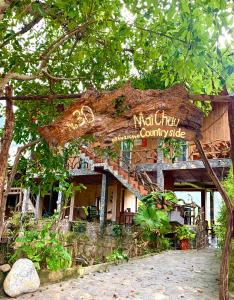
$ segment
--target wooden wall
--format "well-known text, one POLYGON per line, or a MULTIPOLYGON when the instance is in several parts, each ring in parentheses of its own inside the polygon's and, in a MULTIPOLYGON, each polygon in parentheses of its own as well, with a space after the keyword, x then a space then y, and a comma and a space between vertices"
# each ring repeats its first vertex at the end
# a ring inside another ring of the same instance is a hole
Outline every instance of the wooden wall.
POLYGON ((230 141, 230 134, 228 122, 228 104, 222 103, 216 103, 214 104, 213 105, 213 110, 209 113, 208 117, 205 117, 204 120, 202 128, 202 135, 203 137, 202 142, 205 143, 215 141, 217 140, 230 141))

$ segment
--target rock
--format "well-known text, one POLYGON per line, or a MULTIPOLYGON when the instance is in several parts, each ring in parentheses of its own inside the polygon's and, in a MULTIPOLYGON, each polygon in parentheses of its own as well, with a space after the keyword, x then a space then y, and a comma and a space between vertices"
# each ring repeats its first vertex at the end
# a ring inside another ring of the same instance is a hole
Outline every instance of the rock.
POLYGON ((2 271, 4 273, 8 272, 9 270, 10 272, 11 266, 9 264, 5 264, 0 266, 0 271, 2 271))
POLYGON ((5 293, 11 297, 15 297, 21 294, 35 291, 39 288, 40 284, 40 280, 32 261, 28 259, 18 259, 13 265, 11 270, 8 274, 5 280, 3 285, 5 293))

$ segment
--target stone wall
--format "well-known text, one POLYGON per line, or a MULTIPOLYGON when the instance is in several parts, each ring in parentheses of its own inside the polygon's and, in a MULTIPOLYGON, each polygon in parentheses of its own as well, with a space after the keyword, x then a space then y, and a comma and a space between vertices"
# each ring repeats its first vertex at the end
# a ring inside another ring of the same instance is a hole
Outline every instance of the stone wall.
POLYGON ((90 265, 91 265, 106 261, 106 256, 110 255, 113 251, 118 249, 123 251, 128 257, 132 257, 141 255, 145 254, 145 245, 142 245, 143 242, 140 243, 136 238, 138 231, 136 227, 130 226, 127 227, 123 225, 107 225, 104 234, 101 234, 99 228, 99 223, 91 223, 87 222, 86 227, 86 231, 82 233, 76 232, 72 232, 72 243, 68 243, 73 256, 73 265, 78 264, 82 262, 82 260, 86 261, 90 265))

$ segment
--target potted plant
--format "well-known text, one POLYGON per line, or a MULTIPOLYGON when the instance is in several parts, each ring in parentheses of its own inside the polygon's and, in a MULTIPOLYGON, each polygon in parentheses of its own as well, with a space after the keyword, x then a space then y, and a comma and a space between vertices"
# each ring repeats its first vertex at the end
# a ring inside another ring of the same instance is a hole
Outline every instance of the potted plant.
POLYGON ((195 238, 196 234, 191 230, 190 230, 188 226, 184 225, 182 226, 177 227, 176 231, 176 235, 177 237, 180 241, 180 249, 183 250, 188 250, 190 248, 190 244, 189 242, 195 238))

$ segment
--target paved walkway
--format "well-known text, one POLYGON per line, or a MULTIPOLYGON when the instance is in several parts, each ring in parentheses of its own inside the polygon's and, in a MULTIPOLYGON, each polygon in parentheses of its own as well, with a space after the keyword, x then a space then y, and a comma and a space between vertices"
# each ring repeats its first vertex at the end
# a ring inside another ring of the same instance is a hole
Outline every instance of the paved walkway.
POLYGON ((110 267, 108 272, 91 274, 84 276, 84 278, 73 279, 62 283, 43 287, 38 292, 21 296, 16 299, 55 300, 102 300, 121 299, 168 300, 184 299, 189 300, 214 300, 218 299, 218 284, 219 262, 215 250, 211 249, 196 251, 197 250, 186 251, 170 251, 142 259, 132 260, 131 262, 110 267))

